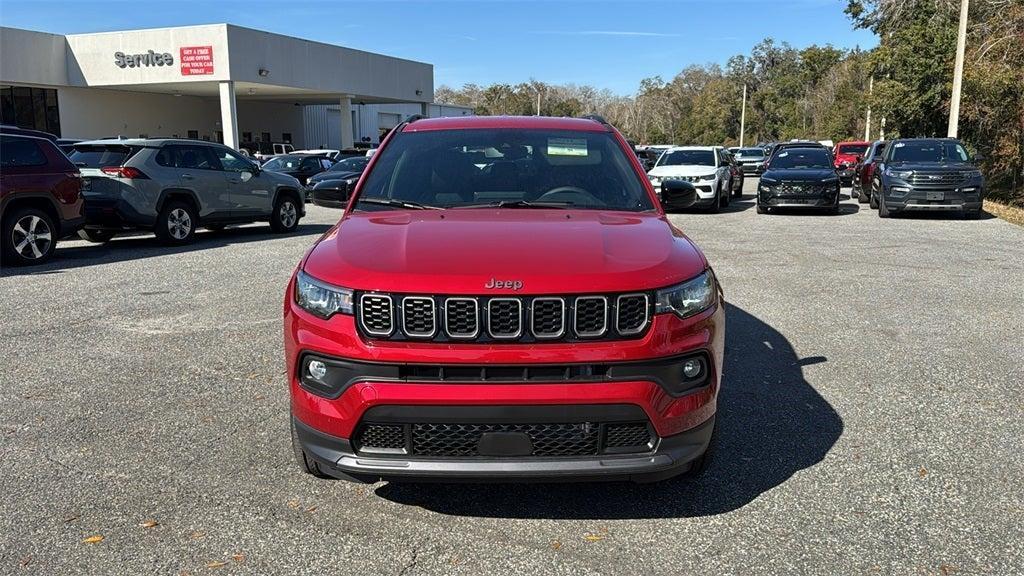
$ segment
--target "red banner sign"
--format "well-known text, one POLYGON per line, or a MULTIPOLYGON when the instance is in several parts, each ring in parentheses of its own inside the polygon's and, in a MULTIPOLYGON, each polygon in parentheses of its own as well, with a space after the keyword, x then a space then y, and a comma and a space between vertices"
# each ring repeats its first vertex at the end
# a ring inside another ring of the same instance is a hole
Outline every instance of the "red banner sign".
POLYGON ((201 75, 211 75, 214 73, 213 50, 212 46, 198 46, 194 47, 180 47, 180 68, 182 76, 201 75))

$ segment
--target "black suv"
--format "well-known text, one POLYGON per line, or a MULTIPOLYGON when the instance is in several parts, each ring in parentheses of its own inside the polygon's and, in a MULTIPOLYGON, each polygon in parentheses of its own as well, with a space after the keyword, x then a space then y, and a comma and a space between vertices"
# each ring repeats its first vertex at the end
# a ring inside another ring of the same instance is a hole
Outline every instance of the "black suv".
POLYGON ((974 163, 981 158, 976 156, 972 159, 958 140, 944 139, 899 139, 890 142, 875 170, 871 184, 870 205, 878 208, 880 218, 887 218, 905 210, 962 212, 967 218, 978 218, 982 211, 982 205, 985 194, 984 180, 981 172, 974 163))
POLYGON ((767 213, 775 208, 816 208, 825 209, 830 213, 835 214, 839 212, 840 193, 840 178, 835 168, 831 152, 822 146, 803 147, 788 146, 776 149, 759 182, 756 207, 758 214, 767 213))

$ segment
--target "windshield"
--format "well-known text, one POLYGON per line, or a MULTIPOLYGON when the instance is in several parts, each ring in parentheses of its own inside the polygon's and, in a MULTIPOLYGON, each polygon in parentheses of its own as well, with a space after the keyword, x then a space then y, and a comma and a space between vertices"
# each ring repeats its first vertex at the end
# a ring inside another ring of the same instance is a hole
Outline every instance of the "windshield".
POLYGON ((267 161, 263 166, 264 169, 271 171, 293 170, 297 170, 300 164, 305 157, 300 155, 288 155, 286 156, 278 156, 267 161))
POLYGON ((870 145, 868 144, 841 144, 838 149, 838 154, 859 155, 863 155, 867 150, 870 145))
POLYGON ((788 149, 778 153, 771 162, 770 169, 810 169, 815 168, 832 169, 832 164, 828 152, 824 149, 788 149))
POLYGON ((133 149, 125 145, 76 145, 69 156, 70 160, 77 166, 91 168, 100 168, 108 166, 121 166, 133 153, 133 149))
POLYGON ((398 133, 382 152, 363 187, 356 208, 364 211, 413 207, 460 208, 503 204, 519 208, 536 206, 558 208, 640 211, 651 210, 654 206, 630 160, 611 133, 551 130, 499 129, 471 129, 398 133))
POLYGON ((927 163, 936 162, 967 162, 969 157, 961 145, 955 142, 943 141, 903 141, 892 144, 891 162, 923 162, 927 163))
POLYGON ((716 166, 714 151, 706 150, 675 150, 664 153, 658 161, 658 166, 688 165, 711 166, 716 166))
POLYGON ((329 169, 329 172, 361 172, 369 162, 369 158, 364 156, 360 157, 350 157, 336 163, 329 169))
POLYGON ((737 153, 738 156, 747 158, 752 157, 764 157, 764 150, 760 148, 741 148, 737 153))

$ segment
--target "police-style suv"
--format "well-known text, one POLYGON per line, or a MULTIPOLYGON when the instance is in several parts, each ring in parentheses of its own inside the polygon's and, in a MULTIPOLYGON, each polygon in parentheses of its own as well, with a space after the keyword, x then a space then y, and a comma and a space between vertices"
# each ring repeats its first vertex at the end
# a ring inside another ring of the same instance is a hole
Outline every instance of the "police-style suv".
POLYGON ((230 224, 267 220, 275 232, 292 232, 305 212, 300 183, 293 177, 264 170, 239 153, 221 144, 179 139, 109 139, 82 142, 75 145, 69 157, 78 166, 83 178, 82 194, 85 200, 86 224, 81 236, 96 242, 105 242, 119 232, 131 229, 152 230, 161 241, 172 244, 189 242, 198 226, 216 230, 230 224))

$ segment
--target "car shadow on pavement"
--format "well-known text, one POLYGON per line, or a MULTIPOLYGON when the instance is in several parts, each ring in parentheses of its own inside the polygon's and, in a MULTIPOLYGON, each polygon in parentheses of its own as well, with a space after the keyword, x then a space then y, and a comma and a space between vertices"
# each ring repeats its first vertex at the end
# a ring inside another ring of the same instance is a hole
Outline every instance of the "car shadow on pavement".
POLYGON ((62 271, 76 268, 149 258, 216 248, 232 245, 298 236, 320 236, 332 226, 325 224, 299 224, 293 233, 286 234, 273 233, 267 226, 230 227, 221 231, 198 231, 190 243, 179 246, 170 246, 160 243, 153 234, 139 233, 118 237, 105 244, 89 244, 82 241, 71 247, 65 242, 59 243, 52 259, 43 265, 18 267, 4 266, 0 272, 0 276, 21 276, 58 273, 62 271))
POLYGON ((803 377, 803 367, 828 361, 822 356, 799 357, 783 334, 740 308, 727 306, 727 337, 722 389, 719 398, 717 451, 708 470, 698 480, 672 479, 654 484, 608 483, 580 484, 383 484, 376 489, 376 495, 391 501, 449 515, 511 518, 574 519, 629 519, 695 517, 721 514, 741 508, 765 492, 779 486, 796 473, 820 463, 844 431, 842 419, 832 407, 803 377))

